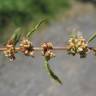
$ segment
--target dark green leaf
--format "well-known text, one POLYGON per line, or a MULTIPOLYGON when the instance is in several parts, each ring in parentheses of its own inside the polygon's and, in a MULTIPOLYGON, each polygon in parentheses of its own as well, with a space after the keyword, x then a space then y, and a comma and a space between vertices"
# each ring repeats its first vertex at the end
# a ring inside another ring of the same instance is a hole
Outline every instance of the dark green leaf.
POLYGON ((49 76, 60 84, 63 84, 61 80, 59 78, 52 70, 50 66, 50 65, 46 59, 45 60, 45 65, 46 69, 48 72, 49 76))
POLYGON ((19 41, 21 36, 20 28, 17 28, 11 37, 10 40, 12 40, 15 46, 19 41))
POLYGON ((89 38, 88 43, 92 42, 96 37, 96 32, 92 34, 89 38))
POLYGON ((46 19, 44 19, 40 21, 33 29, 33 30, 27 33, 26 37, 30 37, 39 27, 42 23, 46 21, 46 19))

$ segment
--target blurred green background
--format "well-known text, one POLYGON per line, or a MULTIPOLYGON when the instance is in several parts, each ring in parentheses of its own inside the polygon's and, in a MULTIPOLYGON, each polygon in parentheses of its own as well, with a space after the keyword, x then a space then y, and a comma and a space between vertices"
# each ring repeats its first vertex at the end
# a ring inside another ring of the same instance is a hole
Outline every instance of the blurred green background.
POLYGON ((6 25, 11 22, 13 22, 17 25, 21 25, 32 20, 36 20, 38 19, 39 21, 40 17, 45 16, 52 16, 62 9, 63 8, 64 10, 68 8, 69 6, 69 0, 0 0, 0 27, 4 27, 6 25))
POLYGON ((1 33, 0 38, 0 43, 5 42, 8 37, 9 36, 13 33, 16 28, 21 27, 26 33, 26 31, 30 31, 32 28, 32 24, 36 24, 41 20, 45 18, 49 19, 47 20, 50 21, 55 20, 55 18, 62 18, 59 16, 63 16, 64 14, 67 10, 72 8, 72 6, 73 2, 77 1, 81 1, 85 3, 86 2, 90 2, 94 4, 96 4, 96 1, 92 0, 0 0, 0 35, 1 33), (8 35, 5 35, 6 34, 8 35))
POLYGON ((0 32, 2 36, 0 38, 0 42, 2 42, 7 38, 6 35, 3 34, 8 33, 7 37, 10 33, 11 35, 11 31, 15 30, 18 27, 22 27, 23 25, 23 27, 31 23, 35 24, 33 23, 37 22, 36 23, 42 19, 45 18, 50 18, 50 19, 55 17, 55 16, 59 14, 57 13, 62 13, 62 12, 64 13, 70 6, 70 1, 72 0, 0 0, 0 31, 2 32, 0 32), (7 29, 7 33, 6 31, 7 29))

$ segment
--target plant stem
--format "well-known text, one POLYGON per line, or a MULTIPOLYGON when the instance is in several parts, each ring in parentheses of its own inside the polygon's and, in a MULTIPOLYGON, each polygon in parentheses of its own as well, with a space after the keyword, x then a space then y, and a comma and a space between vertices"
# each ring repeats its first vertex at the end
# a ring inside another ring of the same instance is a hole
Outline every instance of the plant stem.
MULTIPOLYGON (((59 50, 62 51, 63 50, 67 50, 69 48, 67 47, 60 47, 56 46, 55 48, 54 46, 52 50, 57 50, 55 51, 59 50)), ((44 50, 40 47, 34 47, 34 49, 33 47, 34 51, 40 51, 44 50)), ((3 51, 7 49, 6 47, 2 47, 4 48, 0 48, 0 51, 3 51)), ((15 49, 16 51, 20 51, 20 47, 16 47, 15 49)), ((96 49, 92 47, 87 47, 91 50, 96 50, 96 49)))

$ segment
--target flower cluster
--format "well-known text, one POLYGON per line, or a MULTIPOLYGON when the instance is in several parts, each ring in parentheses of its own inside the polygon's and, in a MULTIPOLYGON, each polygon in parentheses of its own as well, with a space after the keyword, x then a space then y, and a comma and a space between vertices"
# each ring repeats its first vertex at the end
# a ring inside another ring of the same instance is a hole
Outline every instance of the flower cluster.
POLYGON ((15 47, 12 41, 9 41, 6 45, 5 50, 3 51, 6 57, 7 56, 10 60, 11 61, 15 60, 15 54, 16 52, 15 47))
POLYGON ((68 49, 67 50, 68 54, 72 54, 73 56, 77 54, 81 55, 80 56, 80 58, 86 57, 88 50, 88 44, 84 38, 82 37, 84 36, 78 36, 80 37, 77 36, 69 38, 68 45, 68 49))
POLYGON ((42 55, 45 56, 46 60, 50 60, 51 58, 55 57, 55 55, 52 50, 53 50, 53 44, 50 42, 46 43, 43 43, 41 46, 43 50, 42 51, 42 55))
POLYGON ((34 50, 33 47, 32 42, 31 42, 27 39, 25 38, 24 37, 20 43, 20 49, 23 54, 24 52, 24 55, 28 56, 32 56, 33 58, 34 54, 34 50))

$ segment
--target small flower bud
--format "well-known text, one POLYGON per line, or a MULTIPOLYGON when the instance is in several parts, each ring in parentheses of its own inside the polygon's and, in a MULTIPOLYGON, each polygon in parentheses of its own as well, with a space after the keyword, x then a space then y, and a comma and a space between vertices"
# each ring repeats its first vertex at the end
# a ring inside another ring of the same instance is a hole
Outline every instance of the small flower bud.
POLYGON ((77 50, 77 52, 79 52, 83 51, 83 50, 80 46, 77 50))

